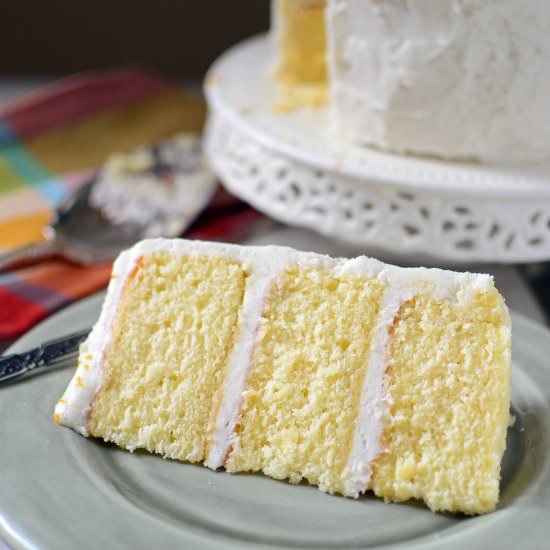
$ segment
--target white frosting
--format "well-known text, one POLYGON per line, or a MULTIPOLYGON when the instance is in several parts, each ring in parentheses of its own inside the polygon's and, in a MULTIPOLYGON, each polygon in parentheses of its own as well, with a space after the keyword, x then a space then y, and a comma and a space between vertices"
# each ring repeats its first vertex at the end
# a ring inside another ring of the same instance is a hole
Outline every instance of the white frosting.
POLYGON ((105 352, 111 340, 113 324, 125 283, 137 260, 138 256, 132 254, 132 249, 119 255, 114 265, 106 299, 103 304, 99 319, 86 340, 80 347, 79 363, 76 371, 62 397, 55 407, 55 417, 58 422, 72 428, 84 436, 88 436, 87 418, 92 401, 103 381, 103 375, 101 367, 105 352))
POLYGON ((446 158, 470 158, 491 161, 531 161, 550 157, 550 70, 550 3, 537 0, 328 0, 326 17, 329 43, 328 60, 331 90, 331 103, 338 131, 344 138, 394 151, 434 155, 446 158))
POLYGON ((288 265, 298 265, 304 268, 325 268, 337 275, 349 275, 375 277, 387 285, 380 314, 374 332, 367 374, 363 386, 352 449, 344 474, 346 495, 355 496, 368 488, 371 474, 370 465, 382 450, 380 438, 382 432, 387 403, 384 386, 385 352, 388 331, 401 304, 414 294, 426 293, 437 298, 460 302, 469 301, 473 292, 492 289, 493 285, 491 276, 421 268, 399 268, 365 257, 346 260, 274 246, 250 247, 197 241, 153 239, 140 242, 120 255, 113 267, 113 275, 99 319, 82 348, 78 369, 55 410, 57 421, 88 437, 87 418, 93 399, 103 383, 102 364, 113 334, 113 327, 124 286, 140 257, 159 251, 165 251, 173 255, 223 256, 242 261, 249 272, 245 296, 239 317, 240 333, 230 357, 227 376, 224 382, 222 403, 211 436, 211 445, 205 464, 212 468, 221 467, 234 442, 234 427, 239 418, 242 399, 266 294, 281 271, 288 265))
POLYGON ((96 207, 100 208, 109 220, 116 224, 129 224, 141 228, 141 235, 148 238, 181 234, 193 221, 209 202, 217 186, 216 178, 208 166, 202 150, 200 135, 182 133, 154 146, 139 148, 128 154, 115 153, 107 160, 91 190, 90 201, 96 207))
POLYGON ((373 331, 371 348, 367 372, 362 389, 352 448, 344 472, 346 480, 344 491, 346 495, 355 497, 368 489, 372 474, 371 462, 384 450, 380 438, 387 415, 384 384, 386 364, 386 351, 390 328, 402 304, 413 295, 410 288, 390 285, 386 288, 376 326, 373 331))
POLYGON ((227 453, 233 443, 235 425, 239 417, 241 405, 241 397, 245 388, 246 379, 251 361, 255 341, 261 317, 259 313, 263 308, 266 296, 278 273, 279 269, 263 271, 259 265, 251 275, 247 283, 246 293, 242 306, 240 316, 240 331, 239 338, 230 354, 228 374, 224 382, 223 398, 211 438, 209 454, 205 463, 209 468, 216 469, 223 466, 227 453))

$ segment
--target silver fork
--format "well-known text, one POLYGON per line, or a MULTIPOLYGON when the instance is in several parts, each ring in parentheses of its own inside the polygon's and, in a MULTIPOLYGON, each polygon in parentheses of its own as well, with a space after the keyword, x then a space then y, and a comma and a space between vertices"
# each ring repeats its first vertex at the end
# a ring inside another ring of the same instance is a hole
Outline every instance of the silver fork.
POLYGON ((80 343, 85 339, 90 331, 90 328, 76 333, 72 334, 45 343, 36 348, 23 353, 7 355, 0 358, 0 384, 7 381, 23 375, 39 367, 44 367, 59 366, 68 362, 77 356, 80 343))

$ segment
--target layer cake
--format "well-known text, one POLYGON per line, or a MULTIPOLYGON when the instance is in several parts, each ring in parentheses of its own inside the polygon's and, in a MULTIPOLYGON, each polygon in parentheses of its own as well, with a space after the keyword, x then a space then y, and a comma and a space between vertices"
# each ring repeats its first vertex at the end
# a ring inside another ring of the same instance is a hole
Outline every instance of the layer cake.
POLYGON ((507 309, 490 276, 420 268, 402 269, 368 258, 340 259, 278 247, 250 247, 193 241, 156 239, 141 242, 118 257, 100 318, 81 350, 78 369, 55 410, 55 420, 85 435, 102 438, 129 450, 143 449, 172 459, 202 463, 213 469, 224 467, 228 472, 252 471, 296 483, 304 480, 326 492, 356 497, 370 489, 388 501, 423 499, 431 509, 477 514, 494 510, 499 494, 500 466, 509 418, 510 386, 510 322, 507 309))

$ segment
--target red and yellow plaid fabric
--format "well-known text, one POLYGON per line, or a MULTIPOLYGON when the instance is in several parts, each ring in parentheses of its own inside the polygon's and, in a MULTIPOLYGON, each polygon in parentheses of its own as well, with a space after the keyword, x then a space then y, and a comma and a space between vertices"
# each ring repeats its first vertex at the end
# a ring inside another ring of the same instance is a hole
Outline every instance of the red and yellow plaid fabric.
POLYGON ((149 73, 135 70, 122 70, 73 77, 40 90, 0 111, 0 250, 42 239, 42 227, 49 221, 53 209, 76 187, 88 179, 92 171, 102 164, 110 153, 130 151, 138 146, 156 143, 180 131, 199 131, 202 126, 205 111, 203 103, 179 87, 172 85, 149 73))
MULTIPOLYGON (((145 71, 130 69, 80 75, 69 78, 42 89, 0 110, 0 252, 43 239, 42 232, 57 205, 73 190, 86 181, 111 153, 129 151, 139 146, 154 144, 182 131, 201 131, 205 113, 204 103, 181 88, 145 71)), ((85 268, 56 258, 16 271, 0 274, 0 341, 13 338, 50 313, 105 286, 109 276, 111 264, 85 268)), ((215 201, 187 235, 193 238, 229 239, 260 216, 242 203, 226 196, 215 201)))

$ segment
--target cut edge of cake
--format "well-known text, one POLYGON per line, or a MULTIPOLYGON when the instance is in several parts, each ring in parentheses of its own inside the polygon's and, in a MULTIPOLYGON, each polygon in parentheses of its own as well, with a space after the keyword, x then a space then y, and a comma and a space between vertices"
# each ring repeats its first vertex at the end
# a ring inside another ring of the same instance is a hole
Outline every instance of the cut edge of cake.
POLYGON ((327 71, 327 34, 325 26, 325 16, 326 0, 273 0, 271 7, 271 39, 275 56, 272 62, 271 72, 277 83, 276 96, 272 106, 275 112, 286 113, 301 107, 310 107, 314 108, 323 106, 328 103, 329 89, 327 71))

